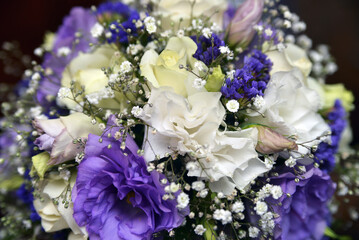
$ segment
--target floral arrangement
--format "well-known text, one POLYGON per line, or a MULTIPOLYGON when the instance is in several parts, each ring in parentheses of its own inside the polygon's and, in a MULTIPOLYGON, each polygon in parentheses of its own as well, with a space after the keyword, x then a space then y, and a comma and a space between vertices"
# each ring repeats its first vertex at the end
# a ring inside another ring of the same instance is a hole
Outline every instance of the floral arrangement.
POLYGON ((349 146, 351 132, 348 120, 349 113, 353 108, 353 95, 340 84, 325 84, 325 78, 336 71, 337 67, 325 44, 313 49, 311 40, 304 33, 306 24, 285 6, 273 0, 250 0, 231 3, 224 0, 125 0, 106 2, 90 9, 74 7, 56 33, 46 35, 44 44, 33 52, 42 60, 33 61, 10 100, 2 104, 4 117, 1 121, 0 207, 1 225, 0 235, 2 239, 208 239, 321 239, 325 235, 339 238, 330 227, 338 204, 334 193, 337 188, 338 195, 358 195, 358 161, 349 156, 355 153, 349 146), (330 173, 338 174, 334 183, 330 173))

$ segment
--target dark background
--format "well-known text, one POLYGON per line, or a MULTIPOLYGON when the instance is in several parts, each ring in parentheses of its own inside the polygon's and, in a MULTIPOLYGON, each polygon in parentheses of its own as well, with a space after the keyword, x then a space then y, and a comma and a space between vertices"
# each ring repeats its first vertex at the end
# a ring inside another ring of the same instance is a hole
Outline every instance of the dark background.
MULTIPOLYGON (((313 41, 314 46, 324 43, 331 47, 331 53, 336 59, 339 69, 336 73, 327 79, 327 83, 344 83, 347 88, 351 90, 357 98, 355 102, 356 107, 359 100, 359 8, 359 0, 283 0, 282 2, 288 5, 292 11, 298 14, 307 24, 307 29, 306 33, 313 41)), ((21 49, 25 54, 32 55, 34 49, 42 44, 44 35, 46 31, 50 31, 55 32, 62 22, 63 17, 67 15, 73 6, 80 6, 89 7, 92 5, 96 5, 102 0, 6 0, 0 0, 0 45, 5 41, 11 41, 16 40, 20 43, 21 49)), ((354 139, 354 144, 359 145, 359 109, 355 109, 351 115, 351 124, 353 129, 354 139)), ((0 61, 0 83, 9 83, 14 85, 19 79, 19 77, 12 77, 4 74, 3 65, 0 61)), ((354 236, 358 236, 359 228, 352 227, 349 231, 343 231, 341 234, 345 233, 354 236)))

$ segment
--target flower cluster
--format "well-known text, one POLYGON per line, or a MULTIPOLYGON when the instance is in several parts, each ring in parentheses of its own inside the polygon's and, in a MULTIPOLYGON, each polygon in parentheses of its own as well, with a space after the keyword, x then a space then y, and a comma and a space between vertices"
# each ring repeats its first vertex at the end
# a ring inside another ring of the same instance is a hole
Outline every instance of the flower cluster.
MULTIPOLYGON (((4 130, 0 136, 0 213, 0 237, 6 239, 51 239, 56 236, 70 239, 246 239, 321 239, 330 222, 329 203, 336 186, 327 174, 336 167, 335 160, 352 153, 346 133, 350 132, 347 117, 353 106, 353 96, 341 85, 325 84, 324 77, 335 70, 332 58, 324 46, 312 51, 310 39, 300 34, 305 28, 305 24, 285 6, 271 0, 246 0, 235 6, 224 0, 168 1, 107 1, 90 9, 75 7, 56 33, 46 35, 46 42, 34 52, 42 60, 39 64, 35 60, 25 73, 23 83, 2 107, 4 118, 0 121, 4 130), (327 64, 327 71, 319 71, 319 64, 327 64), (20 201, 8 201, 15 198, 20 201)), ((341 195, 359 193, 350 189, 359 176, 348 164, 338 169, 349 174, 341 177, 338 186, 341 195)))
POLYGON ((250 100, 258 96, 263 96, 268 82, 271 79, 269 74, 271 70, 272 64, 265 54, 258 50, 253 50, 250 56, 246 56, 244 60, 244 64, 243 68, 236 70, 233 74, 233 76, 231 76, 225 80, 224 86, 222 86, 221 91, 225 98, 230 99, 237 99, 235 100, 243 99, 250 100))

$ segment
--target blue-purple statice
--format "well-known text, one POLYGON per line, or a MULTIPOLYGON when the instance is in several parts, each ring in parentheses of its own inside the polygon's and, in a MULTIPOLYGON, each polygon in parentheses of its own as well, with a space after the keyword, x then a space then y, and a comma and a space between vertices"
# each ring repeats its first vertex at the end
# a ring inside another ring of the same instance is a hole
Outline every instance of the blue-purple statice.
POLYGON ((335 156, 338 150, 339 145, 342 134, 347 124, 346 119, 345 121, 346 112, 342 105, 341 100, 337 99, 331 112, 326 116, 329 121, 329 125, 332 133, 331 138, 331 145, 325 142, 319 143, 318 149, 315 153, 315 158, 318 163, 320 163, 320 168, 325 171, 329 172, 332 171, 335 165, 335 156))
POLYGON ((263 96, 265 90, 268 82, 270 79, 270 75, 269 73, 272 67, 273 63, 269 60, 265 54, 258 50, 253 50, 250 56, 245 56, 243 68, 237 69, 233 75, 233 79, 231 78, 227 78, 224 83, 224 86, 222 86, 221 91, 224 97, 228 99, 240 99, 245 98, 249 100, 257 96, 263 96))
POLYGON ((129 35, 137 36, 137 31, 136 26, 134 22, 140 19, 139 13, 136 10, 125 4, 120 2, 107 2, 100 5, 97 10, 97 15, 99 16, 100 20, 104 20, 108 18, 112 19, 116 19, 115 21, 111 21, 109 25, 109 32, 111 32, 111 37, 107 38, 107 43, 119 42, 123 44, 127 44, 129 35), (110 16, 115 16, 114 18, 110 16), (130 30, 130 32, 126 31, 130 30))
POLYGON ((198 36, 191 36, 192 40, 197 44, 197 50, 193 56, 195 58, 203 62, 208 66, 218 57, 221 53, 219 48, 222 46, 225 46, 225 42, 219 38, 216 34, 212 33, 212 34, 211 38, 207 38, 204 36, 196 37, 198 36))

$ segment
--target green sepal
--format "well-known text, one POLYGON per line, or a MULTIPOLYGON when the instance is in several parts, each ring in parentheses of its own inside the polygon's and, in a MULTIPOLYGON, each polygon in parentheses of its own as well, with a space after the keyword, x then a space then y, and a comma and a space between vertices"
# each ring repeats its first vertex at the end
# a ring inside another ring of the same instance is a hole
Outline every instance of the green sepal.
POLYGON ((224 81, 225 76, 222 72, 220 65, 217 65, 219 66, 213 68, 213 70, 212 74, 209 75, 205 87, 208 92, 219 92, 224 81))

